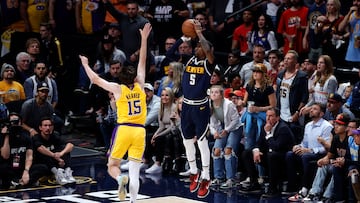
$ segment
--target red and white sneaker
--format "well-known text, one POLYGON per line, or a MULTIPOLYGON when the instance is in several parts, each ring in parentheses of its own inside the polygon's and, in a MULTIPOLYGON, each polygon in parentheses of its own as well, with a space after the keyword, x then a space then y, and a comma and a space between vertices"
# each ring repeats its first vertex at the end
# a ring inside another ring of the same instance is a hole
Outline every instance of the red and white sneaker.
POLYGON ((201 180, 199 189, 197 193, 198 198, 203 198, 207 197, 207 196, 209 193, 210 192, 209 188, 211 183, 210 180, 202 179, 204 180, 201 180))
POLYGON ((190 177, 190 192, 192 193, 198 190, 199 186, 199 182, 200 174, 198 173, 196 174, 191 174, 190 177))

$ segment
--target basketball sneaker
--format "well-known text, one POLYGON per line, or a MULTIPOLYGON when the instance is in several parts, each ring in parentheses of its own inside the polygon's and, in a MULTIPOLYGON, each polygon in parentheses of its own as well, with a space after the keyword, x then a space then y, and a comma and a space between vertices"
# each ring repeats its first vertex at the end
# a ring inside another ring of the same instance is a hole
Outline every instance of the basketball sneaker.
POLYGON ((198 198, 204 198, 208 195, 210 190, 209 189, 211 183, 210 180, 202 179, 204 180, 201 180, 199 189, 197 193, 198 198))
POLYGON ((118 196, 121 201, 124 200, 125 200, 127 193, 126 185, 128 184, 128 176, 124 175, 122 175, 120 179, 118 181, 119 186, 118 189, 118 196))
POLYGON ((200 174, 198 173, 196 174, 191 174, 190 177, 190 192, 192 192, 192 193, 198 190, 199 186, 199 182, 200 174))
POLYGON ((65 173, 65 178, 66 178, 68 183, 75 183, 76 181, 72 174, 73 172, 70 167, 67 167, 65 170, 64 175, 65 173))
POLYGON ((65 175, 64 170, 65 169, 59 168, 58 168, 56 173, 55 176, 56 182, 61 185, 64 185, 68 183, 68 182, 65 175))

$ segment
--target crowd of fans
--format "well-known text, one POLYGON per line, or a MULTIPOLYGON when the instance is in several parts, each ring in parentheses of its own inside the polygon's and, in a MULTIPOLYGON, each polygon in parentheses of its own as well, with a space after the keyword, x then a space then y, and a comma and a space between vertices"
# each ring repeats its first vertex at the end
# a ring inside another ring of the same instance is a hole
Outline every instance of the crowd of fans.
MULTIPOLYGON (((208 93, 211 110, 209 140, 213 167, 211 184, 213 188, 232 189, 240 185, 240 191, 247 194, 261 191, 263 184, 268 185, 263 197, 269 198, 283 193, 290 196, 289 201, 324 199, 338 201, 360 201, 359 191, 353 190, 350 177, 358 174, 360 168, 359 153, 360 83, 342 83, 334 72, 335 67, 360 68, 360 32, 359 28, 360 0, 347 1, 331 0, 270 0, 261 2, 236 0, 230 1, 202 0, 166 0, 138 1, 129 0, 75 1, 58 1, 54 0, 29 2, 18 0, 1 6, 1 70, 0 93, 2 101, 10 112, 18 113, 23 130, 33 137, 42 133, 41 122, 44 117, 49 117, 56 130, 61 132, 74 113, 93 115, 98 126, 103 145, 108 149, 112 130, 116 124, 116 110, 113 95, 90 83, 77 58, 78 54, 88 55, 92 69, 106 80, 120 83, 119 72, 123 66, 136 66, 139 58, 140 40, 139 30, 149 21, 154 28, 149 40, 145 91, 147 96, 146 147, 142 169, 146 174, 177 173, 188 176, 190 171, 185 171, 184 147, 181 143, 180 123, 188 121, 180 119, 184 92, 190 91, 181 85, 184 71, 193 57, 198 50, 196 40, 183 35, 181 29, 182 22, 190 17, 201 23, 202 32, 216 57, 208 70, 212 70, 208 93), (244 175, 241 183, 236 182, 237 171, 244 175), (27 40, 21 44, 18 36, 27 36, 27 40), (322 182, 328 182, 328 187, 324 188, 322 182)), ((8 159, 1 150, 1 161, 8 159)), ((60 155, 50 152, 57 161, 60 155)), ((124 164, 120 168, 125 170, 129 167, 124 164)), ((29 172, 25 164, 22 169, 29 172)))

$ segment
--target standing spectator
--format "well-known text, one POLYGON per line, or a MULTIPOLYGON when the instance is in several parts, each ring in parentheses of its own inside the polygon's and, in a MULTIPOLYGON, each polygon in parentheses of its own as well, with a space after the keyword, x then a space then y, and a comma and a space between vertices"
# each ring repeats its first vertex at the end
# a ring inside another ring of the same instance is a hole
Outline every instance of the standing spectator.
POLYGON ((282 53, 278 50, 270 50, 268 54, 268 60, 271 66, 271 70, 268 70, 267 73, 268 77, 269 75, 270 84, 272 84, 275 91, 277 88, 277 76, 280 71, 279 69, 280 63, 281 62, 283 57, 282 53))
POLYGON ((290 0, 291 7, 284 11, 280 19, 277 31, 280 34, 282 34, 284 41, 283 53, 286 54, 290 50, 296 50, 301 56, 305 52, 305 48, 302 46, 303 32, 306 29, 308 8, 303 5, 303 0, 290 0))
POLYGON ((67 1, 59 0, 49 0, 49 23, 54 31, 54 34, 58 35, 65 34, 75 34, 76 32, 76 18, 75 16, 76 0, 65 0, 67 1))
POLYGON ((48 72, 48 70, 47 65, 43 62, 37 62, 34 71, 34 75, 25 80, 24 85, 26 99, 30 99, 36 97, 37 93, 37 89, 38 85, 42 83, 46 83, 49 90, 47 100, 52 106, 54 108, 55 108, 58 102, 58 94, 57 85, 54 79, 51 78, 47 76, 48 72))
MULTIPOLYGON (((356 118, 360 118, 360 81, 359 81, 354 84, 354 88, 353 88, 351 96, 350 109, 354 114, 356 118)), ((360 69, 358 75, 360 78, 360 69)))
POLYGON ((209 21, 208 17, 207 12, 198 12, 200 13, 196 13, 196 16, 195 14, 194 19, 199 21, 201 23, 202 31, 204 36, 210 43, 214 44, 216 43, 215 38, 215 32, 212 30, 211 29, 209 25, 209 21))
POLYGON ((228 55, 227 59, 227 63, 228 67, 224 69, 224 78, 226 83, 229 83, 229 76, 233 74, 239 74, 240 71, 242 67, 240 56, 240 50, 236 49, 233 49, 228 55))
POLYGON ((360 29, 357 29, 360 24, 360 22, 357 18, 358 15, 359 17, 360 11, 360 1, 356 0, 353 0, 353 5, 349 10, 342 21, 339 25, 339 31, 341 31, 345 30, 348 25, 350 28, 349 44, 347 50, 345 60, 349 62, 352 66, 359 68, 360 56, 360 29))
POLYGON ((43 176, 42 172, 44 171, 42 166, 34 163, 33 158, 33 145, 30 137, 28 133, 21 128, 21 118, 19 114, 15 113, 10 113, 9 118, 10 126, 6 127, 2 127, 1 132, 2 136, 0 142, 0 168, 1 172, 0 176, 2 180, 2 189, 9 189, 12 182, 21 186, 30 186, 35 183, 39 178, 43 176))
POLYGON ((240 55, 244 57, 245 56, 249 54, 252 50, 253 49, 249 49, 248 42, 251 32, 253 28, 253 15, 251 10, 245 10, 242 15, 243 24, 242 24, 236 28, 235 29, 233 33, 231 49, 239 49, 240 51, 240 55))
POLYGON ((199 41, 195 49, 195 55, 188 62, 183 74, 182 85, 184 96, 181 115, 181 120, 186 121, 187 122, 181 122, 181 128, 184 140, 183 140, 186 151, 187 160, 188 160, 190 168, 190 192, 197 192, 199 198, 204 198, 209 194, 210 176, 210 153, 207 135, 209 129, 210 109, 208 103, 208 99, 207 90, 209 86, 211 74, 214 69, 214 57, 212 49, 209 43, 203 36, 201 26, 199 22, 195 20, 195 30, 198 37, 199 41), (196 151, 194 142, 197 142, 200 151, 202 167, 201 176, 196 164, 196 151))
POLYGON ((105 11, 105 10, 101 1, 102 0, 78 0, 80 1, 76 1, 75 9, 76 27, 78 33, 83 34, 95 34, 101 32, 104 25, 105 11))
POLYGON ((351 176, 351 183, 352 187, 350 189, 349 195, 349 199, 350 201, 355 199, 360 202, 360 185, 359 180, 360 180, 359 176, 360 170, 360 161, 359 156, 360 148, 359 150, 360 142, 360 130, 359 125, 357 120, 356 125, 352 125, 351 135, 353 135, 349 137, 349 147, 351 155, 351 161, 347 161, 347 163, 345 163, 349 165, 349 171, 348 175, 349 179, 351 176), (358 127, 356 128, 352 128, 356 126, 358 127), (355 180, 353 182, 353 176, 355 180))
POLYGON ((15 81, 14 80, 15 69, 12 65, 5 63, 2 66, 0 74, 2 79, 0 82, 0 91, 4 93, 1 94, 1 101, 6 104, 10 102, 22 101, 25 100, 25 95, 24 88, 19 82, 15 81))
POLYGON ((247 172, 250 178, 250 186, 245 189, 241 189, 241 192, 250 193, 261 188, 258 182, 258 174, 256 171, 255 164, 260 164, 267 169, 269 176, 269 184, 268 191, 261 197, 270 198, 279 195, 280 184, 283 179, 282 177, 286 167, 285 156, 287 152, 291 149, 294 144, 294 137, 290 128, 280 118, 280 111, 275 108, 271 108, 266 111, 266 123, 262 129, 261 134, 254 147, 246 150, 243 152, 242 157, 247 172))
POLYGON ((48 22, 48 18, 49 0, 45 0, 43 1, 20 1, 20 11, 22 19, 25 23, 25 31, 30 32, 34 32, 39 33, 40 28, 39 27, 41 22, 48 22))
POLYGON ((229 0, 222 1, 210 1, 209 12, 209 25, 211 30, 215 32, 215 36, 216 40, 215 47, 216 50, 221 51, 228 52, 229 47, 231 47, 232 42, 227 43, 227 37, 231 35, 234 31, 235 17, 227 18, 227 16, 239 10, 241 5, 241 0, 235 0, 233 1, 229 0))
POLYGON ((33 71, 30 67, 31 58, 29 54, 25 52, 19 52, 16 57, 16 61, 15 76, 15 80, 21 84, 24 84, 25 80, 31 76, 32 76, 34 72, 33 71))
POLYGON ((177 38, 179 38, 182 34, 181 30, 181 26, 185 19, 189 17, 190 13, 186 5, 183 1, 173 0, 153 0, 150 5, 146 14, 145 15, 151 22, 154 27, 155 44, 159 46, 159 53, 162 54, 165 52, 164 47, 164 43, 166 38, 170 36, 177 38))
POLYGON ((329 122, 322 118, 325 112, 325 106, 318 103, 314 103, 311 108, 310 115, 311 121, 307 123, 305 127, 303 139, 300 144, 293 146, 292 151, 287 152, 286 156, 287 170, 288 187, 288 191, 292 192, 296 191, 301 184, 302 188, 296 195, 289 197, 289 201, 301 201, 307 194, 313 180, 313 172, 316 166, 310 161, 316 161, 325 155, 326 151, 324 146, 318 141, 320 137, 327 142, 331 139, 331 133, 333 126, 329 122), (301 178, 300 185, 296 184, 297 172, 301 171, 300 176, 301 178))
POLYGON ((253 49, 253 61, 247 62, 249 63, 244 64, 239 73, 240 76, 243 81, 243 86, 246 87, 246 86, 252 77, 252 72, 254 68, 255 65, 259 63, 264 64, 268 70, 272 69, 270 63, 265 60, 265 50, 263 46, 261 45, 255 45, 253 49))
POLYGON ((213 85, 210 89, 210 94, 212 113, 210 120, 210 131, 215 140, 214 146, 212 150, 213 158, 214 175, 215 179, 210 183, 216 185, 222 184, 220 186, 221 189, 227 189, 235 187, 235 176, 237 168, 237 164, 238 158, 235 153, 237 152, 239 147, 242 131, 240 127, 241 123, 240 124, 239 116, 238 112, 234 103, 229 100, 224 98, 223 91, 224 93, 223 87, 219 85, 213 85), (221 182, 226 178, 226 182, 221 182))
POLYGON ((71 161, 70 153, 73 149, 73 144, 69 142, 65 142, 60 136, 58 132, 54 131, 54 124, 53 120, 49 117, 43 117, 40 121, 38 129, 40 133, 34 136, 33 138, 35 153, 35 163, 45 165, 47 169, 46 173, 51 173, 52 172, 55 176, 57 183, 61 185, 72 183, 76 181, 72 175, 72 171, 70 167, 71 161))
POLYGON ((284 59, 284 63, 285 69, 279 72, 277 81, 277 105, 280 110, 280 118, 287 123, 292 130, 295 137, 296 143, 299 143, 302 139, 303 134, 302 127, 299 122, 299 112, 302 107, 307 103, 309 97, 307 79, 307 74, 304 72, 296 68, 298 61, 298 53, 292 50, 285 55, 284 59))
MULTIPOLYGON (((158 78, 161 78, 168 74, 169 64, 171 62, 175 60, 168 57, 166 54, 162 55, 155 56, 155 60, 156 68, 160 69, 159 70, 158 74, 157 72, 158 78)), ((173 37, 169 36, 171 37, 166 38, 165 43, 165 52, 167 53, 173 46, 176 42, 177 40, 173 37)))
POLYGON ((321 55, 318 60, 316 75, 314 82, 309 92, 312 93, 312 98, 310 98, 308 103, 307 103, 305 107, 300 110, 300 114, 303 115, 307 114, 311 107, 311 106, 314 102, 319 103, 326 105, 330 94, 334 94, 337 90, 338 86, 337 80, 333 73, 334 71, 333 64, 331 58, 327 55, 321 55))
POLYGON ((278 49, 277 41, 276 40, 274 31, 273 31, 271 19, 266 15, 265 14, 261 14, 257 17, 257 21, 254 25, 249 35, 248 41, 248 45, 249 51, 253 51, 252 50, 255 44, 259 44, 263 46, 265 50, 265 55, 268 56, 269 52, 269 51, 278 49))
POLYGON ((316 35, 316 30, 318 23, 318 17, 326 14, 326 2, 323 0, 316 0, 309 8, 307 16, 307 24, 305 32, 302 41, 302 45, 304 49, 309 50, 308 59, 317 61, 320 55, 322 55, 323 51, 322 46, 322 40, 321 35, 316 35))
POLYGON ((26 48, 26 52, 30 55, 31 59, 30 64, 30 69, 34 69, 36 64, 35 63, 42 59, 41 53, 40 51, 41 45, 40 41, 36 38, 30 38, 26 41, 25 48, 26 48))

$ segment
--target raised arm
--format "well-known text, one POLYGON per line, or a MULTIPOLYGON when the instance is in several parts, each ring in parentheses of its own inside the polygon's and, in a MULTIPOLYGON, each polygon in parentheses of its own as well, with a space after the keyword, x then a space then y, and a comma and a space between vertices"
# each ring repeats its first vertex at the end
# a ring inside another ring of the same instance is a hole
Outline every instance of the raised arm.
POLYGON ((194 21, 194 25, 196 33, 199 39, 199 42, 201 46, 205 53, 206 57, 208 60, 210 64, 214 64, 214 57, 212 48, 209 43, 204 36, 203 37, 201 23, 199 21, 195 20, 194 21))
POLYGON ((151 24, 150 23, 146 23, 143 28, 139 30, 141 35, 141 44, 139 56, 139 61, 137 71, 137 76, 136 80, 140 85, 142 88, 144 87, 146 71, 146 67, 147 49, 148 38, 151 32, 152 28, 151 24))

